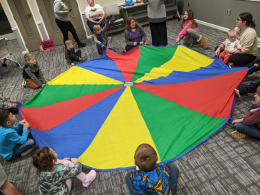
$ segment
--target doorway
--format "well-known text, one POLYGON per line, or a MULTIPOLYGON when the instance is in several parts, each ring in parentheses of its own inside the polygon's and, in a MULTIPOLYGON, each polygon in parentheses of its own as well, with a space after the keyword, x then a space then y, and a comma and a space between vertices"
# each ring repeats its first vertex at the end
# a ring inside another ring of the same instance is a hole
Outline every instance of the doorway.
MULTIPOLYGON (((53 40, 55 45, 59 45, 64 44, 63 41, 63 36, 60 30, 55 21, 55 15, 53 10, 53 4, 54 0, 37 0, 38 7, 40 8, 40 12, 44 21, 46 27, 49 35, 52 40, 53 40)), ((76 17, 74 18, 76 19, 72 18, 70 20, 74 27, 79 38, 80 39, 86 39, 86 34, 84 29, 79 11, 77 2, 74 0, 66 0, 66 2, 65 2, 69 9, 72 9, 71 14, 76 17)), ((74 40, 70 32, 69 34, 69 38, 70 40, 74 40)))
POLYGON ((1 4, 0 2, 0 25, 1 29, 0 34, 0 38, 8 38, 9 40, 16 39, 16 38, 13 32, 10 24, 1 4))
POLYGON ((31 51, 39 50, 39 47, 41 43, 41 39, 37 28, 30 10, 26 0, 7 0, 10 7, 15 20, 22 35, 25 42, 25 44, 28 50, 31 51))

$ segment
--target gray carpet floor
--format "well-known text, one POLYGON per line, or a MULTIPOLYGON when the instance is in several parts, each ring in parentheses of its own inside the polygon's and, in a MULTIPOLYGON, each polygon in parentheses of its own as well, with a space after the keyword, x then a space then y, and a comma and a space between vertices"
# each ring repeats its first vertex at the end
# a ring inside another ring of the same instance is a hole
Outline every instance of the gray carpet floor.
MULTIPOLYGON (((187 154, 183 157, 173 162, 179 169, 180 172, 178 184, 177 195, 205 195, 209 194, 230 195, 260 195, 260 141, 252 138, 248 138, 240 140, 234 138, 229 134, 235 129, 228 125, 226 125, 206 141, 187 154)), ((33 151, 28 156, 19 158, 10 162, 4 161, 0 156, 0 162, 3 166, 10 180, 14 180, 16 188, 24 195, 39 195, 38 184, 36 173, 37 172, 32 163, 32 156, 35 151, 33 151)), ((97 178, 89 188, 83 188, 80 181, 73 179, 72 195, 109 195, 130 194, 123 178, 129 170, 121 170, 123 171, 97 172, 97 178)), ((22 102, 28 100, 39 91, 28 87, 22 88, 22 70, 14 64, 8 62, 8 68, 0 67, 0 89, 6 97, 22 102)), ((42 53, 38 51, 31 52, 36 58, 48 82, 71 67, 64 58, 64 46, 62 45, 46 53, 42 53)), ((194 49, 207 54, 213 56, 214 52, 214 47, 222 42, 226 37, 226 33, 199 24, 199 28, 202 35, 209 38, 209 48, 205 51, 200 44, 193 47, 194 49)), ((238 99, 233 114, 233 118, 243 117, 254 102, 253 94, 249 94, 238 99)), ((169 45, 175 44, 175 40, 180 30, 180 22, 176 20, 167 21, 168 41, 169 45)), ((91 59, 99 57, 94 43, 90 40, 81 40, 87 43, 87 47, 81 48, 83 56, 91 59)), ((114 48, 118 51, 122 51, 125 45, 123 32, 112 36, 114 48)), ((23 56, 16 40, 7 42, 20 63, 24 64, 23 56)), ((255 73, 246 78, 244 82, 248 83, 259 80, 259 73, 255 73)), ((150 27, 144 27, 147 34, 147 41, 151 43, 150 27)), ((210 93, 214 94, 214 88, 210 93)))

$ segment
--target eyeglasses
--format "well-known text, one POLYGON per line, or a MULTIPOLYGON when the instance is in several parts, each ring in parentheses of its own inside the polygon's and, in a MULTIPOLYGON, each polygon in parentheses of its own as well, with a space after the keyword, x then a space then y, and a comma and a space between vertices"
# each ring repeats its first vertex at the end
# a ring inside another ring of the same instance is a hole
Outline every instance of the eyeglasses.
POLYGON ((241 19, 237 18, 236 21, 238 22, 239 21, 243 21, 241 19))

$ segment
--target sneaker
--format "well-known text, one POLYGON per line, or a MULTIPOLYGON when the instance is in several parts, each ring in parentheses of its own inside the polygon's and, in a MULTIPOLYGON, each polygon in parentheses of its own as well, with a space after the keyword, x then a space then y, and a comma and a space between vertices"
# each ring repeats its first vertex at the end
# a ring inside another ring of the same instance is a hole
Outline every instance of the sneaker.
POLYGON ((33 150, 39 146, 36 144, 31 148, 30 148, 26 151, 21 154, 21 156, 26 156, 27 155, 33 150))
POLYGON ((232 132, 231 133, 232 137, 239 139, 244 139, 242 138, 249 137, 245 134, 241 133, 236 130, 232 132))
POLYGON ((237 96, 240 97, 241 97, 241 96, 238 89, 234 89, 237 96))
POLYGON ((26 83, 27 85, 26 81, 23 81, 22 83, 22 87, 26 87, 26 83))
POLYGON ((93 181, 96 177, 96 171, 94 170, 92 170, 88 173, 89 181, 86 181, 82 182, 82 184, 84 187, 88 187, 93 181))
POLYGON ((232 68, 233 64, 234 63, 229 62, 227 65, 230 67, 228 68, 232 68))

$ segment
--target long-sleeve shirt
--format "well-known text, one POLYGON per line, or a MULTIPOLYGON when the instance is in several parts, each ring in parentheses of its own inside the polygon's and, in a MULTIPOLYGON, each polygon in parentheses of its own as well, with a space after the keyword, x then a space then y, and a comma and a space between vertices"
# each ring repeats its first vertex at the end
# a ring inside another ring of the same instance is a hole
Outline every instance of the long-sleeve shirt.
MULTIPOLYGON (((134 42, 132 42, 129 38, 129 33, 131 33, 127 30, 126 29, 124 33, 125 35, 125 41, 127 45, 129 45, 134 46, 134 42)), ((137 27, 141 34, 142 38, 142 42, 145 42, 146 40, 146 34, 142 27, 139 25, 137 27)))
POLYGON ((166 9, 164 1, 166 0, 143 0, 144 3, 146 3, 148 2, 147 8, 148 16, 149 21, 153 23, 160 23, 165 21, 166 19, 166 9))
POLYGON ((66 14, 65 15, 65 11, 69 11, 67 5, 63 2, 60 0, 55 0, 53 4, 54 10, 55 15, 57 19, 63 21, 67 22, 70 21, 70 13, 66 14))
POLYGON ((199 29, 193 24, 191 20, 188 21, 187 21, 183 24, 183 28, 181 32, 180 32, 178 36, 180 42, 184 37, 189 38, 190 34, 189 36, 189 33, 186 31, 191 28, 192 29, 197 31, 198 33, 199 31, 199 29))
POLYGON ((69 57, 71 55, 69 54, 74 54, 75 56, 75 49, 73 48, 70 50, 66 48, 65 51, 65 58, 71 65, 72 62, 69 57))
POLYGON ((13 125, 13 128, 0 127, 0 153, 5 160, 10 160, 12 156, 13 152, 14 149, 17 144, 22 144, 26 143, 29 131, 26 129, 25 128, 24 130, 22 125, 18 124, 17 126, 13 125), (21 137, 18 133, 23 129, 23 131, 22 135, 21 137))
POLYGON ((108 27, 108 23, 109 21, 107 20, 105 25, 101 30, 101 36, 96 34, 93 35, 94 41, 96 43, 100 45, 100 46, 104 45, 107 46, 107 38, 106 34, 108 27))
POLYGON ((49 172, 39 172, 38 176, 39 186, 40 193, 43 195, 69 195, 69 191, 67 186, 66 185, 65 180, 69 179, 78 175, 82 170, 82 165, 78 162, 76 162, 72 168, 66 166, 62 164, 58 164, 54 165, 53 171, 49 172))
POLYGON ((46 82, 38 64, 37 62, 34 66, 28 65, 30 64, 25 63, 25 65, 23 69, 23 76, 24 80, 32 79, 37 85, 41 87, 43 85, 41 84, 46 84, 46 82), (41 80, 41 83, 38 79, 39 76, 41 80))
POLYGON ((239 40, 237 38, 236 40, 232 42, 228 39, 225 40, 225 41, 220 44, 224 46, 224 47, 233 48, 237 49, 237 50, 241 51, 241 45, 239 40))
POLYGON ((3 94, 1 92, 0 94, 0 109, 6 109, 13 108, 14 107, 14 103, 6 101, 10 98, 5 98, 3 94))
POLYGON ((260 109, 259 109, 254 113, 253 113, 250 111, 246 114, 244 118, 242 123, 245 125, 250 125, 257 124, 260 129, 260 109))
MULTIPOLYGON (((240 33, 240 30, 237 26, 235 29, 237 33, 237 38, 240 42, 242 48, 241 50, 241 54, 249 54, 255 56, 257 56, 258 52, 257 45, 257 34, 255 30, 253 28, 249 27, 246 28, 243 33, 240 33)), ((230 48, 229 52, 231 53, 235 53, 236 51, 236 49, 232 48, 230 48)))

